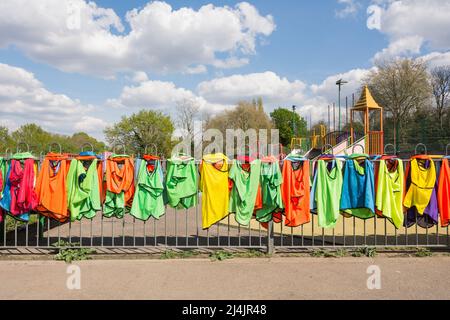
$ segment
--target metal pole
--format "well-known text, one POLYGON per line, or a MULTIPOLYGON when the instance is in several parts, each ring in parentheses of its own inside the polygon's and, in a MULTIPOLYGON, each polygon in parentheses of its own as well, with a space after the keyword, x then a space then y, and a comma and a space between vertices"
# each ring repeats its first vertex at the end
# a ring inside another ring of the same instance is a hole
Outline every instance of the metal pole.
POLYGON ((273 225, 273 221, 269 221, 267 231, 267 246, 266 253, 270 255, 272 255, 274 252, 274 234, 273 225))
POLYGON ((297 137, 296 122, 295 111, 296 113, 296 106, 294 105, 292 106, 293 118, 292 123, 293 127, 293 131, 294 137, 297 137))
POLYGON ((339 82, 338 88, 339 86, 338 93, 338 130, 340 133, 341 129, 341 82, 339 82))
POLYGON ((331 131, 331 127, 330 116, 330 105, 328 105, 328 130, 331 131))
POLYGON ((335 103, 333 103, 333 131, 336 131, 336 115, 335 117, 336 109, 335 111, 336 107, 335 103))

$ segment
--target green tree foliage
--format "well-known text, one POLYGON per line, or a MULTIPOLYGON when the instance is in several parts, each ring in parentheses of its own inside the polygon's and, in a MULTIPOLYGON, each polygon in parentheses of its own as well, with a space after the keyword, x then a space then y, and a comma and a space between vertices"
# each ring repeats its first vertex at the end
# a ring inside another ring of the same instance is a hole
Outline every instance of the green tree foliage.
MULTIPOLYGON (((42 151, 43 152, 47 151, 51 143, 55 142, 51 134, 43 129, 36 124, 32 123, 23 125, 11 134, 12 138, 16 144, 22 143, 26 143, 30 148, 30 150, 37 154, 42 151)), ((20 150, 24 152, 26 148, 24 145, 20 145, 20 150)))
POLYGON ((274 127, 279 130, 280 138, 280 143, 286 146, 290 145, 292 137, 294 139, 293 123, 295 123, 297 133, 297 137, 306 137, 308 133, 307 125, 307 121, 296 113, 290 110, 283 108, 279 108, 270 113, 270 115, 274 127))
POLYGON ((166 157, 170 155, 172 147, 172 143, 171 138, 174 130, 174 126, 169 116, 157 111, 147 110, 142 110, 128 117, 124 116, 119 122, 110 127, 107 127, 104 132, 108 143, 112 146, 117 145, 117 152, 121 151, 121 146, 125 144, 127 153, 138 153, 143 154, 147 145, 149 153, 155 143, 159 153, 163 153, 166 157))
MULTIPOLYGON (((77 133, 71 136, 49 133, 39 126, 35 124, 25 124, 10 134, 7 128, 4 127, 0 127, 0 147, 4 150, 9 149, 9 152, 26 151, 28 145, 30 149, 35 155, 39 155, 41 152, 45 154, 50 150, 55 152, 59 152, 59 144, 61 147, 61 151, 69 153, 78 153, 81 151, 81 147, 86 143, 92 143, 95 152, 101 152, 105 150, 105 144, 83 132, 77 133)), ((90 150, 88 146, 85 151, 90 150)))

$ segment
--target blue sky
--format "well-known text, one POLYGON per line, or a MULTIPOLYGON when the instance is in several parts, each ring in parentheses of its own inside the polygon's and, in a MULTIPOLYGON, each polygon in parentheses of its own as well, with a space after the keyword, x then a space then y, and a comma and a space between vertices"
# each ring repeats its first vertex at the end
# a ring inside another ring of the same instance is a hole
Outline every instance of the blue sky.
POLYGON ((33 121, 52 131, 69 134, 81 129, 101 138, 103 128, 125 115, 145 108, 161 110, 175 117, 175 105, 182 100, 189 99, 199 104, 202 112, 215 113, 232 107, 237 101, 257 96, 263 96, 267 112, 278 106, 299 105, 301 115, 310 115, 317 121, 323 118, 327 105, 336 99, 337 91, 334 82, 342 76, 351 83, 344 88, 344 94, 352 94, 361 84, 361 80, 377 61, 399 57, 424 58, 431 66, 450 63, 450 35, 450 0, 365 0, 277 1, 261 0, 244 3, 237 1, 170 1, 153 3, 146 1, 115 1, 97 0, 90 6, 83 0, 38 0, 25 7, 19 1, 5 0, 0 6, 0 61, 3 75, 0 79, 0 123, 13 130, 23 123, 33 121), (79 28, 71 29, 64 23, 73 12, 81 15, 79 28), (369 17, 379 16, 380 24, 370 30, 367 25, 369 17), (134 13, 131 24, 127 17, 132 9, 134 13), (77 9, 68 13, 67 6, 77 9), (437 18, 429 19, 431 13, 437 18))

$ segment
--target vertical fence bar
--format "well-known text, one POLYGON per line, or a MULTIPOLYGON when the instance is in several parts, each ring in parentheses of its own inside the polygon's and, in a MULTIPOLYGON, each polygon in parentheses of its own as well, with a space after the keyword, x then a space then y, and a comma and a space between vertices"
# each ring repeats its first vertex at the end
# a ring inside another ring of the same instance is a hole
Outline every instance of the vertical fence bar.
POLYGON ((315 242, 314 227, 314 215, 312 215, 311 219, 312 217, 312 246, 315 246, 315 242))
POLYGON ((220 246, 220 222, 221 222, 220 220, 217 224, 217 240, 218 238, 217 242, 217 246, 220 246))
POLYGON ((18 220, 14 219, 14 233, 15 235, 14 240, 15 238, 14 242, 14 246, 17 247, 17 221, 18 220))
POLYGON ((374 220, 374 245, 377 246, 377 219, 376 221, 377 218, 375 213, 374 220))
POLYGON ((102 212, 101 217, 101 231, 100 229, 101 235, 100 233, 101 247, 105 246, 104 245, 103 229, 103 227, 104 217, 102 212))
POLYGON ((71 229, 72 223, 71 218, 69 221, 69 228, 68 226, 69 230, 68 235, 69 239, 69 243, 73 242, 72 241, 71 229))
POLYGON ((294 231, 293 227, 290 227, 291 231, 291 246, 294 246, 294 240, 293 229, 294 231))
POLYGON ((82 235, 82 220, 79 220, 80 230, 80 235, 79 233, 80 239, 79 237, 80 241, 80 245, 82 246, 83 245, 82 238, 83 240, 82 235))
POLYGON ((156 219, 153 219, 153 228, 154 242, 154 246, 157 246, 158 245, 157 241, 158 242, 157 236, 156 225, 157 222, 156 219))
POLYGON ((262 237, 261 232, 261 223, 258 224, 259 230, 258 228, 259 236, 259 246, 262 247, 262 240, 261 235, 262 237))
POLYGON ((439 222, 436 226, 436 245, 439 245, 439 222))
POLYGON ((343 245, 345 248, 346 244, 346 240, 345 227, 345 222, 346 222, 345 218, 341 218, 343 219, 343 236, 342 234, 343 240, 343 245))
POLYGON ((324 228, 321 228, 322 232, 322 246, 325 246, 325 235, 324 228))
POLYGON ((227 218, 228 220, 228 224, 227 222, 228 227, 228 231, 227 229, 228 235, 228 246, 230 246, 231 239, 230 236, 230 218, 229 214, 227 218))
MULTIPOLYGON (((132 229, 133 241, 133 247, 137 246, 136 245, 135 230, 135 224, 136 220, 134 216, 133 219, 133 223, 132 221, 133 225, 132 229)), ((144 232, 145 234, 145 229, 144 232)))
POLYGON ((366 228, 366 220, 364 220, 364 244, 366 247, 367 243, 366 228))
POLYGON ((188 211, 189 210, 185 209, 186 223, 186 246, 190 245, 189 244, 188 229, 188 211))
POLYGON ((176 209, 172 210, 174 211, 175 219, 175 246, 178 247, 178 235, 177 220, 177 211, 176 209))
POLYGON ((61 223, 62 222, 58 221, 58 228, 57 226, 58 232, 57 231, 58 239, 58 246, 60 243, 60 238, 61 240, 60 235, 60 231, 61 223))
POLYGON ((419 244, 418 229, 418 217, 417 210, 414 211, 416 211, 415 214, 415 230, 416 246, 420 245, 419 244))
POLYGON ((115 241, 114 230, 114 219, 116 218, 112 217, 111 217, 109 221, 111 222, 112 230, 112 235, 111 239, 112 238, 111 244, 114 248, 115 241))
POLYGON ((409 227, 405 226, 405 245, 407 246, 409 241, 408 240, 408 228, 409 227))
POLYGON ((304 225, 302 225, 301 228, 301 246, 304 247, 304 225))
POLYGON ((95 218, 93 218, 91 219, 90 220, 90 244, 91 248, 93 245, 93 220, 95 218))
POLYGON ((5 236, 6 234, 5 226, 6 224, 5 222, 6 218, 6 214, 5 216, 4 214, 3 219, 0 223, 0 237, 2 240, 2 246, 6 246, 5 236))
POLYGON ((126 220, 125 222, 126 217, 125 212, 125 208, 124 206, 124 211, 122 221, 122 246, 125 246, 125 226, 126 220))
POLYGON ((47 220, 47 247, 50 247, 50 219, 47 217, 43 218, 46 220, 47 220))
POLYGON ((269 221, 267 229, 267 251, 266 249, 267 254, 272 255, 274 252, 274 225, 272 220, 270 221, 269 221))
POLYGON ((241 247, 241 234, 240 230, 241 228, 239 223, 238 226, 238 246, 241 247))
POLYGON ((164 232, 165 242, 165 246, 167 246, 167 213, 168 215, 167 209, 167 205, 165 208, 166 215, 165 213, 164 218, 164 232))
POLYGON ((28 233, 29 227, 28 229, 29 223, 29 221, 26 222, 26 227, 25 242, 25 246, 28 247, 28 233))
POLYGON ((252 243, 251 245, 251 220, 248 227, 249 237, 249 245, 251 248, 252 243))

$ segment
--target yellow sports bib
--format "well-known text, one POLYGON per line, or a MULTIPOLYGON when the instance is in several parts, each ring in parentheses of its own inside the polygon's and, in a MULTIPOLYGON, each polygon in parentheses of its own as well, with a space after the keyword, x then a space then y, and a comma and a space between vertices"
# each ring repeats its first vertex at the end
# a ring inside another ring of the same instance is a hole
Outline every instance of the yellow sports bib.
POLYGON ((434 163, 430 158, 430 168, 425 168, 421 163, 420 165, 417 159, 413 159, 411 162, 410 174, 411 178, 411 184, 407 193, 404 200, 404 206, 408 208, 415 206, 419 214, 423 215, 424 212, 430 201, 432 194, 436 181, 436 171, 434 163))
POLYGON ((203 229, 207 229, 224 218, 228 215, 229 198, 228 171, 229 168, 228 159, 224 154, 220 153, 216 154, 205 155, 202 161, 200 173, 200 189, 202 193, 202 223, 203 229))

